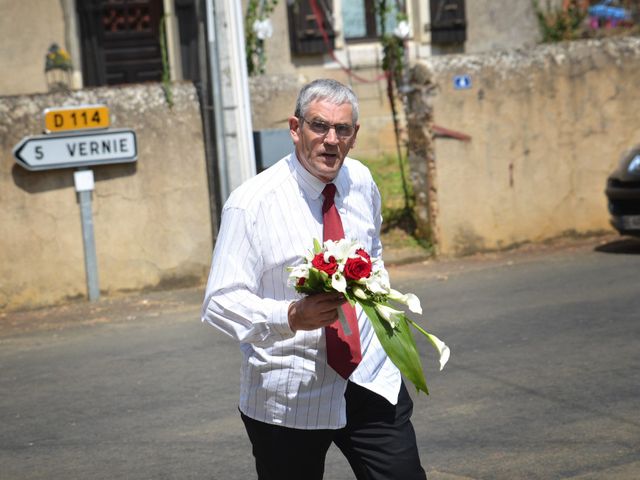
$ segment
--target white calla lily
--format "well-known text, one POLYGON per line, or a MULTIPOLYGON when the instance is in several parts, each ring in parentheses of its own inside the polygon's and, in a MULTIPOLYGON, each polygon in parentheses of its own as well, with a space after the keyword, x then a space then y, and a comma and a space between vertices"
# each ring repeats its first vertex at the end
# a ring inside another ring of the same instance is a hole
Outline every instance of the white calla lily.
POLYGON ((332 275, 331 280, 331 284, 332 288, 341 293, 346 293, 347 283, 346 278, 339 272, 337 272, 332 275))
POLYGON ((385 305, 380 304, 376 304, 375 307, 377 311, 381 316, 384 319, 394 328, 396 327, 402 316, 404 312, 385 305))
POLYGON ((450 350, 448 346, 436 336, 427 332, 419 325, 415 322, 409 318, 409 322, 418 330, 424 335, 425 335, 432 345, 435 347, 439 354, 439 358, 440 370, 442 370, 448 361, 450 357, 450 350))
POLYGON ((366 293, 362 288, 358 287, 354 287, 352 291, 355 296, 363 300, 367 300, 368 298, 366 293))
POLYGON ((419 298, 414 294, 411 293, 405 294, 393 289, 390 289, 389 294, 389 298, 393 300, 404 304, 408 306, 409 310, 415 313, 422 314, 422 310, 419 298))
POLYGON ((407 299, 407 303, 406 303, 410 311, 411 311, 418 314, 422 314, 422 309, 419 298, 414 294, 410 293, 406 295, 407 299))
POLYGON ((448 361, 450 357, 450 350, 448 346, 436 336, 431 334, 427 334, 427 337, 434 347, 435 347, 439 354, 439 358, 440 370, 442 370, 448 361))
POLYGON ((291 272, 288 279, 291 286, 295 286, 299 278, 309 278, 309 264, 302 264, 290 268, 291 272))
POLYGON ((364 284, 368 290, 374 294, 383 294, 383 295, 388 293, 388 291, 378 277, 372 275, 366 279, 359 281, 364 284))
POLYGON ((329 240, 325 242, 325 251, 324 255, 326 260, 327 259, 332 256, 337 259, 342 263, 348 258, 354 256, 357 249, 361 247, 359 243, 345 239, 341 239, 336 241, 329 240))
POLYGON ((371 293, 377 294, 388 295, 390 291, 390 285, 388 273, 377 259, 374 259, 372 266, 372 271, 369 277, 361 281, 371 293))

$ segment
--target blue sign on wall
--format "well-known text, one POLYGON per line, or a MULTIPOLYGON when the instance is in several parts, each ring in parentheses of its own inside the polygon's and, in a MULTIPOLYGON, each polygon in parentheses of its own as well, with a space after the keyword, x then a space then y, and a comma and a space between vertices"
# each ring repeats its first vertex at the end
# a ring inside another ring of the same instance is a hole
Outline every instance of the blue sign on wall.
POLYGON ((472 85, 471 78, 469 75, 459 75, 454 77, 453 84, 454 82, 454 88, 458 90, 465 89, 470 89, 472 85))

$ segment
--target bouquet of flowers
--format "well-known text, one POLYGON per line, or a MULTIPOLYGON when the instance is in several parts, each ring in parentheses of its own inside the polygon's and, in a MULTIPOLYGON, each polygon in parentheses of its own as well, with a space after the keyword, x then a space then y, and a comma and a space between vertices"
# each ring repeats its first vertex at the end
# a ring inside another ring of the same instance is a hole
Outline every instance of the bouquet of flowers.
MULTIPOLYGON (((379 258, 371 258, 360 243, 344 239, 336 241, 329 240, 322 245, 314 238, 314 249, 305 255, 301 264, 290 267, 290 282, 297 292, 310 295, 315 293, 337 291, 342 293, 351 305, 359 304, 369 319, 379 340, 389 357, 405 377, 421 390, 429 394, 416 345, 409 324, 425 336, 439 353, 440 371, 444 367, 450 357, 450 351, 446 344, 406 316, 404 311, 393 307, 391 302, 399 303, 407 306, 411 312, 422 314, 420 300, 413 293, 403 294, 391 288, 388 274, 379 258)), ((346 320, 343 316, 341 309, 337 309, 346 335, 350 334, 346 320)))

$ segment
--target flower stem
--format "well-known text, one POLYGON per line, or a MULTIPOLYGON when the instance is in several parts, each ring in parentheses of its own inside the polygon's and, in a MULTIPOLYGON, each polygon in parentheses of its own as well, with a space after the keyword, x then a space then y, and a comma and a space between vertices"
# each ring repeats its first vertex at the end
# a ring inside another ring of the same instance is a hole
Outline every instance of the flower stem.
POLYGON ((424 335, 427 337, 430 337, 430 334, 426 331, 423 328, 410 318, 406 317, 409 322, 418 330, 424 335))

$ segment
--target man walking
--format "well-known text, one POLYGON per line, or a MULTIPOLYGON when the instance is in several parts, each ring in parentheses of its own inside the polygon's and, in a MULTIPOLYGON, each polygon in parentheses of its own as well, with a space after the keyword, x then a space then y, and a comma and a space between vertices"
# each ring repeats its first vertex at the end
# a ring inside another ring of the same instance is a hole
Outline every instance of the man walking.
POLYGON ((216 244, 202 312, 202 319, 239 341, 243 355, 239 409, 253 448, 259 480, 322 480, 327 450, 333 442, 343 452, 358 479, 395 480, 424 480, 426 476, 419 459, 414 430, 410 420, 413 405, 397 369, 384 352, 364 312, 349 306, 339 292, 300 297, 288 283, 288 268, 313 246, 313 239, 357 239, 374 258, 380 256, 381 199, 368 168, 347 155, 355 143, 359 127, 357 98, 349 88, 335 80, 319 79, 304 86, 299 93, 294 114, 288 121, 295 151, 235 190, 224 206, 220 231, 216 244), (338 318, 338 308, 343 309, 351 332, 344 332, 338 318))

